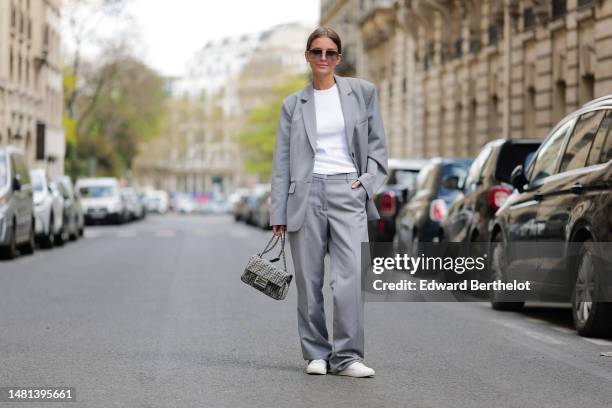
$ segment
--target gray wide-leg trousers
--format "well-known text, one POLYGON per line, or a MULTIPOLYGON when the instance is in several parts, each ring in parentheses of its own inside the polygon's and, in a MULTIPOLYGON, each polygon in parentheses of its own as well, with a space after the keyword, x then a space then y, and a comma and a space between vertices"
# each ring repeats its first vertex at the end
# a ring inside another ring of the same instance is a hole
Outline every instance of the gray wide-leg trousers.
POLYGON ((304 360, 324 359, 329 361, 330 373, 337 373, 355 361, 362 361, 364 357, 364 306, 361 294, 361 243, 368 241, 366 206, 366 190, 361 186, 354 189, 350 186, 357 177, 357 173, 348 173, 332 175, 314 174, 312 180, 308 207, 302 227, 297 231, 287 232, 294 264, 298 303, 298 328, 304 360), (322 290, 324 279, 324 258, 327 252, 330 257, 330 285, 333 295, 333 340, 330 344, 327 331, 322 290))

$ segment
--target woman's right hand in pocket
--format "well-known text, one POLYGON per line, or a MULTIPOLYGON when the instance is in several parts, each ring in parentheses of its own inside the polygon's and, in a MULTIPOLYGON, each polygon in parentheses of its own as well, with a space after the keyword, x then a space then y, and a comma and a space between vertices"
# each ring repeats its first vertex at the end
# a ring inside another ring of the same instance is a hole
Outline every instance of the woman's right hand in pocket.
POLYGON ((277 236, 281 236, 284 233, 285 229, 285 225, 273 225, 272 228, 273 234, 277 236))

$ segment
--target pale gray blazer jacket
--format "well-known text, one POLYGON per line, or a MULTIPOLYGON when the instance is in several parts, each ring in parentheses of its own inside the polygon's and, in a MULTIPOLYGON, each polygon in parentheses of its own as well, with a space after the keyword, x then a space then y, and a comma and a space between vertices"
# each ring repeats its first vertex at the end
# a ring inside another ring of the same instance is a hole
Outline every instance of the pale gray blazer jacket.
MULTIPOLYGON (((286 225, 286 231, 298 231, 302 226, 307 206, 313 172, 316 142, 315 102, 312 81, 307 86, 293 93, 284 99, 277 124, 271 183, 270 225, 286 225)), ((383 124, 380 112, 377 90, 373 84, 362 79, 333 75, 338 88, 345 124, 347 142, 350 154, 358 173, 358 178, 367 194, 366 207, 367 219, 372 220, 381 218, 372 199, 374 195, 384 183, 388 175, 388 157, 383 124)))

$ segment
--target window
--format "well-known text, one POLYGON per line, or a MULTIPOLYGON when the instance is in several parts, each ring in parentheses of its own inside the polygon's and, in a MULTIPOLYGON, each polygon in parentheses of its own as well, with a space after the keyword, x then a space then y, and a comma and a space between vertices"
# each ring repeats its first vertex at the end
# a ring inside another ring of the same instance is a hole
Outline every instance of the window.
POLYGON ((551 135, 546 139, 537 153, 535 160, 533 160, 529 173, 530 174, 529 179, 532 185, 537 181, 553 174, 558 156, 563 142, 568 131, 573 126, 574 120, 570 120, 565 123, 551 135))
POLYGON ((552 3, 552 17, 553 19, 564 16, 566 14, 567 10, 567 0, 553 0, 552 3))
POLYGON ((525 8, 523 11, 523 28, 525 31, 535 27, 536 24, 534 12, 532 8, 525 8))
POLYGON ((46 127, 44 123, 38 122, 36 128, 36 160, 45 160, 45 139, 46 127))
MULTIPOLYGON (((457 186, 464 186, 467 173, 468 170, 467 165, 459 163, 452 163, 441 166, 440 177, 439 175, 440 182, 447 178, 453 177, 457 177, 457 186)), ((440 186, 444 189, 446 187, 440 186)))
POLYGON ((465 181, 465 188, 469 189, 473 187, 479 180, 481 176, 482 171, 490 156, 492 151, 491 147, 486 147, 481 151, 477 157, 473 162, 470 167, 465 181))
POLYGON ((563 172, 583 167, 585 166, 586 161, 589 150, 597 132, 599 125, 605 114, 605 110, 595 110, 581 115, 570 138, 564 155, 561 162, 559 172, 563 172))
POLYGON ((8 165, 5 154, 1 151, 0 152, 0 188, 1 188, 5 187, 8 183, 8 165))
POLYGON ((566 107, 566 82, 561 80, 557 81, 553 90, 553 121, 559 121, 565 116, 567 108, 566 107))
POLYGON ((497 44, 497 43, 499 39, 499 30, 497 25, 493 24, 488 27, 488 30, 489 44, 497 44))
POLYGON ((609 114, 601 125, 603 128, 604 124, 609 129, 606 133, 606 139, 603 143, 603 148, 601 152, 601 157, 599 161, 601 163, 605 163, 612 160, 612 135, 610 131, 612 127, 612 114, 609 114))
POLYGON ((612 112, 609 109, 599 128, 593 145, 589 154, 587 165, 592 165, 600 163, 604 163, 612 159, 612 136, 610 131, 612 128, 612 112))

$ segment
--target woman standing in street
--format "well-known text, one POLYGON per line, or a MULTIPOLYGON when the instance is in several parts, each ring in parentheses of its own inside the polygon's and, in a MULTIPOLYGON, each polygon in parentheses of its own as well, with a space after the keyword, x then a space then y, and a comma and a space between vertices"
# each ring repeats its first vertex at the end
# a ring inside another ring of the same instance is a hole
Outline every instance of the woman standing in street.
POLYGON ((286 233, 290 243, 298 295, 298 327, 303 357, 307 362, 306 372, 310 374, 333 374, 361 377, 374 376, 374 370, 363 364, 364 352, 363 302, 361 291, 361 242, 368 242, 368 221, 380 218, 372 197, 386 180, 388 170, 386 142, 376 88, 370 82, 356 78, 337 76, 334 71, 341 60, 341 39, 335 31, 326 27, 319 27, 307 39, 305 57, 312 71, 312 82, 284 99, 278 121, 273 161, 270 223, 276 236, 286 233), (327 331, 322 290, 324 279, 324 257, 328 252, 330 256, 330 285, 333 295, 333 339, 330 344, 327 331))

